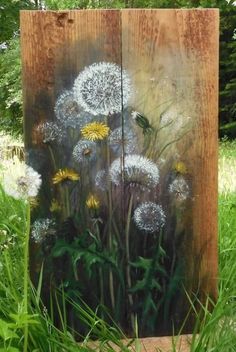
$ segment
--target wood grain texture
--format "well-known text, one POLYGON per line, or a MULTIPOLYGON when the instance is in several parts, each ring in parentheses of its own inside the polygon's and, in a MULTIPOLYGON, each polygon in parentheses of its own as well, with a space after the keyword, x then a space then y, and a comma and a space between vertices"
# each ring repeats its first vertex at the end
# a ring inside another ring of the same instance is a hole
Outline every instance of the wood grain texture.
MULTIPOLYGON (((173 352, 173 346, 175 346, 176 351, 181 352, 190 352, 191 346, 192 335, 179 335, 181 336, 168 337, 170 336, 147 338, 140 338, 138 341, 138 346, 140 352, 155 352, 159 351, 166 352, 173 352)), ((95 348, 99 346, 98 341, 88 343, 90 348, 95 348)), ((129 346, 129 351, 136 351, 135 342, 129 346)), ((115 345, 112 342, 111 345, 114 351, 120 351, 120 348, 115 345)), ((131 342, 128 340, 121 340, 126 345, 131 342)))
POLYGON ((191 335, 182 335, 176 338, 168 337, 150 338, 140 339, 141 351, 142 352, 155 352, 159 349, 161 351, 165 352, 169 352, 173 351, 173 346, 175 346, 176 350, 182 352, 189 352, 191 347, 191 335))
MULTIPOLYGON (((175 10, 147 10, 122 10, 122 65, 131 73, 137 88, 133 105, 137 105, 147 117, 150 113, 153 122, 161 116, 157 106, 157 102, 165 103, 165 96, 173 97, 176 105, 180 104, 187 116, 191 116, 194 121, 192 133, 186 136, 187 149, 181 151, 181 147, 186 143, 182 140, 178 146, 181 154, 185 159, 192 174, 192 183, 194 198, 192 219, 188 225, 192 233, 192 238, 186 239, 187 245, 185 254, 188 258, 188 282, 186 286, 189 292, 194 291, 203 301, 208 293, 215 300, 217 296, 217 278, 218 274, 217 243, 217 179, 218 147, 217 143, 218 119, 218 70, 219 14, 217 9, 175 10), (171 79, 174 84, 169 84, 171 79), (147 90, 149 94, 145 96, 147 90)), ((174 154, 176 150, 176 146, 169 151, 174 154)))
MULTIPOLYGON (((75 78, 84 67, 95 62, 104 61, 114 62, 122 66, 132 77, 133 87, 132 107, 149 117, 153 124, 160 118, 163 108, 169 107, 169 99, 179 111, 184 111, 186 116, 190 116, 192 121, 191 130, 182 140, 163 154, 164 159, 178 152, 186 162, 191 175, 192 191, 194 198, 191 215, 184 224, 189 231, 189 235, 183 248, 183 255, 186 259, 186 272, 185 287, 192 298, 196 295, 203 303, 208 294, 215 300, 217 296, 218 261, 217 256, 217 170, 218 92, 218 57, 219 17, 218 10, 213 9, 205 10, 128 10, 87 10, 54 12, 50 11, 21 11, 21 40, 23 84, 25 145, 30 159, 34 159, 32 155, 36 155, 36 168, 47 180, 52 173, 52 166, 48 160, 49 150, 43 145, 35 131, 40 122, 54 119, 54 107, 56 99, 61 92, 72 87, 75 78)), ((169 339, 145 339, 145 350, 151 352, 158 346, 168 351, 171 347, 169 339)), ((185 314, 189 306, 185 298, 176 303, 176 314, 185 314)), ((47 216, 50 194, 44 191, 40 196, 45 207, 43 216, 47 216)), ((33 258, 38 248, 32 248, 32 271, 38 270, 33 258)), ((158 148, 170 136, 163 134, 162 140, 158 141, 158 148)), ((182 351, 189 351, 184 337, 182 351)))
POLYGON ((119 10, 96 11, 82 10, 80 11, 63 11, 59 12, 47 11, 21 11, 21 42, 23 81, 24 114, 26 123, 24 127, 26 147, 29 147, 30 140, 29 136, 34 125, 45 119, 49 115, 53 116, 53 109, 58 93, 70 86, 73 82, 74 78, 85 65, 89 65, 95 61, 109 61, 120 63, 120 21, 119 10), (40 97, 40 91, 44 97, 40 97), (43 98, 47 98, 47 104, 43 98))

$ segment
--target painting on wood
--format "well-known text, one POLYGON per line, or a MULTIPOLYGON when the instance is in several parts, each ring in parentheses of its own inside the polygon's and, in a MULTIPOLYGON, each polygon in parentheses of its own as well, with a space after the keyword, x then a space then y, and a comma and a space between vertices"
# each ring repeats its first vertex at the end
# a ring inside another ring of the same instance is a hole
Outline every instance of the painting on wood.
MULTIPOLYGON (((36 285, 43 269, 42 297, 46 307, 55 290, 59 289, 76 302, 83 302, 109 323, 114 322, 129 336, 133 336, 136 329, 141 337, 171 334, 175 331, 191 331, 193 320, 189 300, 203 302, 208 294, 214 299, 216 295, 217 255, 216 241, 217 157, 217 102, 218 14, 216 10, 110 10, 47 12, 22 11, 21 22, 24 98, 25 141, 27 163, 40 173, 43 181, 38 200, 32 211, 31 242, 31 277, 36 285)), ((72 327, 80 332, 87 330, 72 308, 68 308, 68 320, 72 327)))

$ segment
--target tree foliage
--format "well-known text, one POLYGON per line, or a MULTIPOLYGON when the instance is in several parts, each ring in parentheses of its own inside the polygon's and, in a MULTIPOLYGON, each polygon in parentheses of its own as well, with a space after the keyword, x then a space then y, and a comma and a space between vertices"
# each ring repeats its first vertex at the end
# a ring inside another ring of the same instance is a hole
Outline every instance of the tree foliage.
POLYGON ((22 133, 22 104, 21 81, 20 48, 19 47, 19 11, 23 9, 30 9, 34 8, 34 3, 29 0, 1 0, 0 11, 0 130, 4 130, 12 134, 18 134, 22 133))
POLYGON ((13 37, 14 33, 18 32, 19 28, 19 11, 23 9, 29 9, 33 8, 33 2, 29 0, 1 0, 0 5, 0 43, 1 43, 10 39, 13 37))
POLYGON ((17 35, 19 28, 19 10, 24 9, 36 8, 40 9, 43 7, 50 10, 71 9, 96 8, 122 8, 126 7, 135 8, 191 8, 195 7, 210 8, 220 8, 221 21, 220 27, 220 114, 221 134, 230 134, 236 137, 236 7, 233 0, 44 0, 1 0, 0 13, 0 119, 1 117, 0 127, 17 132, 21 131, 22 102, 21 97, 20 78, 19 39, 17 35), (4 44, 1 50, 1 43, 5 43, 4 44))
POLYGON ((15 37, 8 41, 8 48, 3 51, 0 55, 0 130, 3 130, 9 133, 18 135, 18 134, 22 133, 22 101, 21 78, 21 71, 19 43, 19 38, 15 37))
POLYGON ((231 1, 231 5, 225 5, 221 12, 220 40, 220 109, 220 121, 221 127, 220 131, 222 136, 225 135, 236 137, 236 6, 232 5, 233 1, 231 1))

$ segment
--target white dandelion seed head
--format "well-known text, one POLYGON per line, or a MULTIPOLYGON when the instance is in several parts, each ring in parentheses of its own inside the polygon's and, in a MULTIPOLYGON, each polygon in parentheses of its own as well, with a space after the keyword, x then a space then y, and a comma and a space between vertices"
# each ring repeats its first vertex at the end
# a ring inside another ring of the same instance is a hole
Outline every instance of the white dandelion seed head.
POLYGON ((151 202, 144 202, 139 206, 135 209, 133 218, 136 225, 139 229, 144 231, 146 232, 153 233, 160 230, 165 224, 166 216, 161 206, 161 205, 151 202))
POLYGON ((27 193, 28 197, 36 197, 38 194, 39 189, 42 183, 42 180, 40 174, 31 167, 30 166, 26 166, 26 175, 27 193))
POLYGON ((96 143, 92 141, 84 140, 82 140, 78 142, 74 148, 73 152, 72 156, 73 155, 74 160, 80 163, 87 163, 96 159, 96 143))
POLYGON ((65 91, 64 93, 60 95, 56 102, 54 110, 58 121, 64 125, 68 127, 76 127, 79 122, 79 117, 80 109, 76 101, 74 96, 73 91, 65 91))
POLYGON ((113 151, 117 153, 121 153, 122 151, 122 144, 123 146, 125 155, 126 154, 131 154, 137 152, 137 138, 135 134, 132 130, 125 127, 122 134, 122 127, 117 127, 119 128, 114 129, 109 136, 108 140, 109 144, 113 151))
POLYGON ((41 219, 37 220, 32 224, 31 233, 31 237, 35 243, 41 243, 45 238, 48 234, 55 234, 55 228, 54 230, 55 224, 56 223, 52 220, 47 218, 45 219, 41 219))
POLYGON ((126 71, 121 69, 117 64, 106 62, 102 62, 100 63, 95 63, 85 68, 77 77, 74 84, 74 95, 77 102, 84 110, 94 115, 107 115, 121 112, 123 102, 123 107, 127 105, 131 92, 131 86, 130 79, 126 71), (121 76, 122 78, 122 85, 121 82, 121 76))
POLYGON ((189 197, 190 193, 190 189, 188 184, 185 179, 181 176, 179 177, 178 177, 170 184, 168 189, 169 189, 170 194, 172 194, 176 199, 180 201, 184 201, 189 197))
POLYGON ((131 117, 133 120, 137 120, 136 119, 139 113, 136 111, 132 111, 131 113, 131 117))
POLYGON ((56 102, 54 110, 56 116, 58 120, 63 126, 67 127, 76 128, 80 128, 84 126, 84 125, 93 121, 93 116, 87 112, 84 111, 78 104, 75 99, 75 97, 73 91, 65 91, 64 93, 60 95, 56 102))
MULTIPOLYGON (((85 125, 93 121, 94 117, 91 113, 84 111, 82 107, 77 104, 73 91, 65 91, 64 93, 60 95, 56 102, 54 110, 55 112, 56 117, 60 124, 67 128, 68 127, 76 129, 80 129, 81 128, 85 125)), ((96 119, 97 120, 102 118, 100 114, 96 119)))
MULTIPOLYGON (((131 154, 124 157, 124 168, 123 172, 124 178, 124 182, 132 187, 139 187, 141 190, 146 191, 156 187, 159 181, 159 170, 156 164, 147 158, 143 156, 135 154, 131 154)), ((122 168, 121 157, 112 162, 109 173, 112 182, 116 185, 120 185, 122 182, 122 168)))
POLYGON ((175 107, 172 108, 166 111, 161 115, 160 126, 161 127, 170 127, 172 130, 177 132, 177 131, 182 129, 189 125, 191 118, 190 116, 186 116, 182 113, 178 111, 175 107))
POLYGON ((100 190, 105 191, 107 190, 109 181, 109 176, 106 170, 104 169, 98 171, 95 177, 95 186, 99 188, 100 190))
POLYGON ((160 126, 163 127, 167 125, 170 125, 177 121, 178 115, 177 111, 173 110, 174 111, 170 110, 168 110, 166 111, 161 115, 160 126))
POLYGON ((44 123, 43 123, 38 126, 37 129, 42 135, 43 139, 43 142, 46 143, 52 142, 56 140, 59 142, 60 142, 65 138, 65 134, 61 126, 54 122, 49 121, 44 123))
POLYGON ((26 199, 30 197, 36 197, 39 191, 40 187, 42 183, 41 177, 38 172, 31 167, 27 165, 16 157, 15 156, 12 160, 8 160, 3 163, 3 167, 1 183, 5 193, 11 196, 16 199, 26 199))

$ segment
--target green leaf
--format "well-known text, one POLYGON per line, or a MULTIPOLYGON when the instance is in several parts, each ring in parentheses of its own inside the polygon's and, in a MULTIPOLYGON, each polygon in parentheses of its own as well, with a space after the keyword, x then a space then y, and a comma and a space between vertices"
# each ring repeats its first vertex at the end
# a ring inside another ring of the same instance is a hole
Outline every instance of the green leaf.
POLYGON ((150 268, 152 261, 152 259, 146 258, 139 256, 137 261, 135 262, 130 262, 130 265, 134 267, 146 270, 146 269, 150 268))
POLYGON ((162 287, 161 286, 156 279, 153 279, 151 280, 150 289, 155 289, 161 292, 162 292, 162 287))
POLYGON ((147 315, 149 311, 151 311, 156 312, 157 310, 157 304, 152 298, 151 293, 149 293, 146 298, 144 304, 145 308, 144 309, 144 316, 146 313, 147 315))
POLYGON ((162 287, 161 286, 155 278, 154 280, 154 278, 149 281, 148 282, 147 277, 145 277, 141 280, 138 280, 136 284, 129 290, 129 292, 134 293, 138 291, 147 290, 151 290, 155 289, 161 292, 162 291, 162 287))
POLYGON ((89 276, 90 277, 92 273, 91 269, 94 264, 100 264, 104 265, 105 264, 109 264, 116 267, 116 264, 112 257, 108 253, 104 251, 102 252, 98 252, 97 249, 95 242, 87 248, 78 248, 74 257, 73 258, 73 265, 76 266, 78 261, 82 261, 89 276))
POLYGON ((59 257, 64 255, 68 253, 69 254, 73 255, 75 251, 75 247, 74 249, 73 246, 69 244, 64 240, 58 240, 53 248, 52 253, 53 257, 59 257))
POLYGON ((38 322, 35 318, 39 317, 38 316, 37 314, 31 315, 24 313, 19 313, 17 314, 9 314, 9 315, 14 321, 14 323, 9 323, 9 326, 12 327, 17 328, 21 328, 25 326, 27 324, 39 324, 39 320, 38 322))
POLYGON ((18 338, 18 335, 13 331, 12 330, 10 326, 10 323, 8 323, 0 319, 0 337, 5 341, 10 340, 8 339, 18 338))

